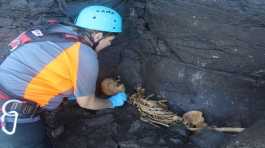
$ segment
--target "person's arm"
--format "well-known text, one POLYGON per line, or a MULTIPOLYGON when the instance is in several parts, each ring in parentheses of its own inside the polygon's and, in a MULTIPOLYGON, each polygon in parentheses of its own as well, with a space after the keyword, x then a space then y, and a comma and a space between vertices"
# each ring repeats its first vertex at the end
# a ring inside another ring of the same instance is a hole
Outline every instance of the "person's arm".
POLYGON ((82 44, 81 44, 79 52, 79 64, 77 69, 78 69, 76 77, 76 82, 74 85, 74 94, 80 107, 88 109, 97 110, 103 109, 106 108, 114 108, 120 106, 122 106, 127 99, 127 95, 123 92, 118 93, 106 99, 97 98, 95 95, 96 84, 98 73, 98 62, 97 57, 94 51, 86 46, 82 44))
POLYGON ((94 96, 84 96, 80 97, 77 97, 77 102, 79 105, 81 107, 86 109, 97 110, 108 108, 112 108, 112 104, 110 100, 99 98, 98 98, 94 96))
POLYGON ((113 108, 123 106, 125 102, 126 102, 128 97, 127 96, 125 92, 118 92, 118 93, 106 99, 96 98, 98 97, 92 96, 87 96, 77 97, 77 103, 78 103, 80 107, 87 109, 98 110, 108 108, 113 108))

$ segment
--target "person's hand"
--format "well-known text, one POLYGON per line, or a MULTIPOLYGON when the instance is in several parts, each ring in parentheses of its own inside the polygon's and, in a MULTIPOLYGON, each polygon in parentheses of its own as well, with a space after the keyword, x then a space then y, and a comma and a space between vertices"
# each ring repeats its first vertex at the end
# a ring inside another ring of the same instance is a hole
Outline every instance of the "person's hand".
POLYGON ((124 92, 121 92, 117 93, 117 94, 110 97, 108 99, 111 103, 112 104, 112 108, 119 107, 119 106, 123 106, 125 101, 127 100, 127 96, 124 92))

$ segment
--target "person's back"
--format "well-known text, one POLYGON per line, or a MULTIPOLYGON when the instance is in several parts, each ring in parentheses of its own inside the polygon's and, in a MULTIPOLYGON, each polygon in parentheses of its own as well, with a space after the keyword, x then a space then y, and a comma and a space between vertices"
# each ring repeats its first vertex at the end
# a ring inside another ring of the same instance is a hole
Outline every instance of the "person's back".
MULTIPOLYGON (((50 40, 48 41, 32 42, 24 45, 15 50, 0 66, 0 85, 10 92, 18 96, 37 103, 41 106, 49 109, 57 107, 63 97, 69 97, 69 95, 74 95, 75 92, 78 97, 78 94, 87 95, 82 92, 90 89, 86 87, 94 87, 98 69, 97 56, 93 50, 87 46, 79 42, 73 42, 63 39, 59 40, 55 37, 54 41, 50 40), (80 84, 85 77, 91 77, 90 86, 86 86, 89 84, 80 84), (78 67, 83 66, 82 69, 78 67)), ((93 93, 94 89, 91 89, 91 93, 93 93)))
MULTIPOLYGON (((2 115, 1 122, 5 127, 0 127, 6 129, 7 133, 0 132, 0 147, 21 148, 48 148, 52 147, 49 143, 45 133, 45 128, 38 114, 34 115, 35 113, 31 111, 39 108, 51 110, 55 109, 62 101, 64 97, 94 95, 95 87, 97 78, 98 68, 97 56, 94 50, 88 46, 78 41, 74 41, 58 37, 57 33, 42 41, 32 42, 24 44, 13 51, 0 65, 0 92, 8 95, 10 100, 30 101, 33 105, 23 107, 23 108, 13 104, 18 102, 10 102, 4 110, 8 111, 13 109, 18 110, 19 114, 25 111, 25 113, 15 121, 14 116, 4 116, 0 111, 0 115, 2 115), (25 139, 33 139, 29 145, 21 145, 21 142, 25 141, 25 139), (4 136, 8 133, 13 135, 12 131, 15 132, 13 136, 4 136), (26 111, 29 110, 29 114, 27 115, 26 111), (12 146, 10 143, 12 140, 12 146)), ((56 28, 54 31, 58 29, 67 33, 70 33, 66 26, 60 25, 50 29, 56 28)), ((8 102, 0 96, 0 105, 3 111, 4 102, 8 102)))

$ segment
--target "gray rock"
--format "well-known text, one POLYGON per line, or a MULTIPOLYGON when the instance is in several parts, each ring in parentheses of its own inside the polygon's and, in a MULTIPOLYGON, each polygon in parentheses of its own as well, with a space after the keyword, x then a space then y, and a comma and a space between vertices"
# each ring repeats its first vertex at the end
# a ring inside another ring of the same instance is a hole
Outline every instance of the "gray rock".
POLYGON ((138 144, 134 141, 123 141, 119 143, 119 147, 122 148, 140 148, 140 145, 138 144))
POLYGON ((9 3, 9 4, 11 8, 11 9, 18 10, 24 10, 25 11, 28 7, 29 9, 27 0, 10 0, 9 3))
POLYGON ((147 144, 151 145, 155 143, 157 143, 157 139, 154 137, 145 137, 139 140, 139 142, 143 144, 147 144))
POLYGON ((128 131, 130 133, 134 133, 140 130, 138 129, 141 129, 141 121, 137 120, 133 122, 130 127, 128 131))
POLYGON ((194 135, 190 137, 190 143, 196 146, 196 148, 220 148, 226 143, 229 141, 230 136, 226 135, 223 133, 207 129, 203 129, 194 135))
POLYGON ((155 1, 146 1, 145 7, 133 6, 134 2, 127 6, 130 14, 125 32, 126 36, 124 42, 129 40, 126 47, 122 53, 123 60, 120 65, 121 73, 121 77, 126 80, 126 84, 130 87, 134 86, 140 83, 145 87, 148 93, 156 93, 167 98, 171 109, 178 113, 181 113, 192 110, 199 110, 204 112, 207 122, 217 125, 242 126, 250 126, 254 121, 263 116, 265 102, 264 99, 265 78, 264 67, 265 63, 264 38, 265 33, 264 24, 264 11, 265 6, 261 0, 253 1, 217 1, 207 0, 203 1, 189 0, 184 1, 180 0, 173 1, 169 0, 157 0, 155 1), (141 11, 135 11, 139 9, 143 9, 145 13, 141 11))
MULTIPOLYGON (((80 9, 91 3, 103 3, 114 6, 124 17, 124 32, 114 41, 112 46, 99 55, 100 65, 99 81, 104 78, 121 74, 122 81, 125 82, 129 93, 137 84, 145 87, 148 94, 157 93, 169 100, 170 109, 178 113, 194 110, 200 110, 204 112, 207 122, 215 125, 248 126, 255 122, 258 118, 264 117, 265 105, 264 97, 265 79, 265 44, 264 40, 265 32, 264 26, 265 14, 265 0, 247 0, 243 1, 227 0, 223 1, 211 0, 159 0, 151 1, 145 0, 123 1, 112 0, 74 1, 66 9, 67 13, 61 12, 55 0, 38 1, 20 0, 2 0, 0 4, 0 18, 2 22, 0 26, 0 57, 4 58, 3 54, 7 51, 7 43, 20 33, 34 26, 38 26, 48 18, 58 18, 66 20, 65 13, 74 18, 80 9)), ((58 148, 91 147, 169 147, 163 141, 169 142, 176 146, 181 138, 187 139, 188 134, 184 131, 176 132, 178 136, 172 136, 170 131, 162 132, 150 126, 140 126, 137 122, 130 124, 135 120, 133 111, 117 113, 115 117, 109 112, 102 112, 96 117, 89 113, 83 114, 81 110, 76 110, 83 119, 72 120, 67 130, 63 133, 64 139, 57 142, 58 148), (156 139, 162 143, 156 144, 150 144, 156 139), (118 135, 123 141, 116 144, 118 135), (139 138, 152 137, 151 139, 146 138, 142 142, 139 138), (129 131, 128 136, 124 134, 129 131)), ((263 131, 260 123, 258 128, 254 128, 242 135, 227 148, 240 146, 248 147, 264 147, 262 141, 263 131)), ((208 131, 191 137, 194 144, 206 143, 205 139, 213 138, 209 146, 219 145, 223 135, 212 133, 208 131)), ((195 145, 193 144, 186 144, 187 148, 195 145)))
POLYGON ((111 124, 114 120, 113 115, 111 114, 107 114, 105 115, 104 115, 97 117, 84 120, 85 126, 87 128, 94 128, 106 125, 107 124, 111 124))
POLYGON ((171 137, 173 138, 169 138, 169 141, 173 143, 175 145, 183 144, 183 141, 179 140, 181 139, 175 138, 171 137))
POLYGON ((61 136, 64 131, 64 126, 62 125, 58 127, 51 131, 51 134, 52 138, 56 138, 60 136, 60 134, 61 136))
POLYGON ((264 123, 265 125, 265 120, 260 120, 251 127, 240 134, 228 144, 222 148, 265 148, 265 140, 264 142, 265 134, 265 130, 264 123))

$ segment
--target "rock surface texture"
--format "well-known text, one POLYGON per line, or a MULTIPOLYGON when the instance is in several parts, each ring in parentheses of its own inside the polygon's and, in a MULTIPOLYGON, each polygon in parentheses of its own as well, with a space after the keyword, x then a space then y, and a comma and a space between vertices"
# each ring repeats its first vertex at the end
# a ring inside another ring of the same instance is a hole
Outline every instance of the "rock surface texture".
MULTIPOLYGON (((0 52, 1 60, 3 60, 8 48, 7 44, 20 33, 30 28, 42 25, 48 18, 57 18, 63 20, 73 20, 81 8, 91 4, 102 4, 114 7, 124 16, 124 32, 113 42, 113 46, 99 54, 100 68, 99 81, 106 77, 120 75, 122 80, 126 85, 128 92, 132 92, 135 87, 140 85, 147 89, 147 93, 155 93, 169 100, 170 109, 179 114, 192 110, 198 110, 204 113, 206 122, 210 125, 249 127, 259 119, 264 118, 265 104, 265 10, 265 0, 134 0, 44 0, 40 1, 34 0, 0 0, 0 52)), ((187 147, 203 147, 202 142, 211 132, 206 130, 199 134, 189 138, 190 133, 183 128, 168 131, 162 128, 158 129, 139 121, 135 111, 129 105, 124 108, 112 111, 104 111, 95 114, 81 110, 68 112, 67 118, 63 118, 66 125, 66 129, 62 139, 55 139, 54 143, 59 147, 81 147, 112 147, 127 148, 150 147, 174 147, 178 146, 187 147)), ((222 144, 227 136, 213 133, 217 135, 212 141, 217 141, 210 145, 222 144)))
POLYGON ((230 143, 223 147, 224 148, 264 148, 265 146, 264 140, 265 134, 264 130, 265 131, 264 127, 265 121, 263 120, 259 120, 261 121, 256 122, 252 127, 248 129, 243 133, 236 138, 231 141, 230 143))
POLYGON ((151 92, 156 93, 168 99, 171 108, 179 113, 185 112, 191 110, 200 110, 205 113, 207 121, 213 124, 221 125, 248 126, 263 115, 264 107, 264 90, 265 46, 264 37, 265 33, 264 22, 264 14, 265 2, 260 0, 252 1, 236 1, 228 0, 224 1, 204 0, 188 0, 184 1, 180 0, 173 1, 169 0, 158 0, 154 1, 143 1, 131 2, 128 20, 130 25, 126 31, 127 35, 130 39, 123 53, 121 67, 122 78, 128 81, 129 86, 133 86, 139 83, 151 92))

